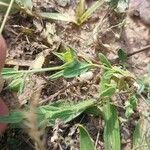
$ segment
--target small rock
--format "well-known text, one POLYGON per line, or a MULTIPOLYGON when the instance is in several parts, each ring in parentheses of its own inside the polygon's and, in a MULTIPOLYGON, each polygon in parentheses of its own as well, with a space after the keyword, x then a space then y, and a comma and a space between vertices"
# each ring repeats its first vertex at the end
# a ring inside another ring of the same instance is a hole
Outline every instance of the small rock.
POLYGON ((91 80, 92 79, 94 74, 92 74, 94 73, 90 71, 85 73, 84 73, 80 75, 80 79, 83 80, 91 80))

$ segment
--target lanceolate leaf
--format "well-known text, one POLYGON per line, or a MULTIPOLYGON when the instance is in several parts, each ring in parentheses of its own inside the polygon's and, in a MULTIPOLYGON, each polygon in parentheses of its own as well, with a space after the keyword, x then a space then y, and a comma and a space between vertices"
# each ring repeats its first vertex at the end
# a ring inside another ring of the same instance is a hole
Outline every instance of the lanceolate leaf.
POLYGON ((120 136, 120 131, 118 117, 117 112, 115 106, 112 105, 108 103, 105 105, 104 105, 102 110, 105 122, 104 132, 103 137, 104 135, 104 141, 105 149, 108 150, 119 150, 121 149, 120 136))
POLYGON ((94 150, 94 143, 88 132, 82 125, 78 125, 80 137, 80 150, 94 150))

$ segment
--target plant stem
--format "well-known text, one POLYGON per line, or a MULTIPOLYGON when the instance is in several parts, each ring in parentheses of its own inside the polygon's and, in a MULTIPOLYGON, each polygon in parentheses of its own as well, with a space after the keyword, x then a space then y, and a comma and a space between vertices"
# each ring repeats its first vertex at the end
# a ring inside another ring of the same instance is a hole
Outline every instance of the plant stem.
POLYGON ((2 23, 0 29, 0 35, 2 32, 6 22, 11 9, 14 2, 14 0, 11 0, 8 8, 5 15, 2 23))
POLYGON ((42 72, 51 71, 60 70, 64 68, 63 64, 62 66, 53 67, 49 68, 36 69, 30 70, 26 70, 12 71, 4 73, 2 71, 2 75, 9 74, 22 73, 35 73, 42 72))

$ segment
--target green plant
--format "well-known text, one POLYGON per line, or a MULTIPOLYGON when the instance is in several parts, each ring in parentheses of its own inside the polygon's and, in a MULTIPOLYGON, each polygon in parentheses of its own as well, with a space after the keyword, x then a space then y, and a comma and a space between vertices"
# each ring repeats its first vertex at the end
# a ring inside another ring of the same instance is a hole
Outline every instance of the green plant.
MULTIPOLYGON (((12 89, 14 83, 20 81, 25 72, 27 75, 33 73, 49 71, 58 71, 51 75, 48 79, 56 79, 60 77, 68 78, 72 78, 77 76, 87 71, 92 68, 103 68, 103 72, 101 76, 101 80, 100 84, 99 95, 100 98, 99 101, 91 100, 86 100, 82 102, 75 104, 66 103, 65 101, 58 102, 43 106, 39 106, 37 109, 37 114, 40 126, 44 125, 49 126, 54 126, 56 119, 60 119, 66 123, 70 121, 84 112, 92 114, 102 115, 105 121, 104 134, 104 141, 106 149, 120 150, 121 145, 120 140, 120 130, 118 116, 116 108, 112 101, 112 97, 122 91, 127 92, 130 96, 129 100, 126 103, 124 108, 126 109, 126 116, 129 118, 137 104, 137 100, 135 96, 135 92, 133 89, 133 83, 135 79, 134 75, 132 75, 129 71, 125 70, 118 66, 112 66, 108 59, 102 54, 99 54, 100 62, 99 64, 95 64, 88 60, 84 59, 79 59, 76 53, 72 48, 68 47, 65 52, 61 53, 53 53, 64 63, 60 66, 29 70, 20 70, 8 69, 4 68, 2 74, 5 79, 13 79, 9 85, 12 89)), ((16 111, 7 116, 0 117, 0 122, 11 123, 21 123, 26 119, 24 113, 25 109, 24 111, 16 111)), ((84 130, 84 134, 88 134, 84 130)), ((90 139, 85 139, 88 140, 90 139)))

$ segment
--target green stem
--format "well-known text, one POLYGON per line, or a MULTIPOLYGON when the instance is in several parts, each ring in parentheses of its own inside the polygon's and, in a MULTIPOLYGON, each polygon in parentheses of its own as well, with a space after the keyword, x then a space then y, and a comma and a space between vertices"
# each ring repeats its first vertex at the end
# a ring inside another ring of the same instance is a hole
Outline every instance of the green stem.
MULTIPOLYGON (((25 73, 33 73, 44 72, 51 71, 62 70, 67 66, 65 65, 61 65, 63 66, 59 66, 48 68, 43 68, 39 69, 25 70, 13 71, 5 72, 1 71, 3 72, 0 74, 5 75, 10 74, 25 73)), ((107 69, 111 69, 102 65, 95 64, 91 63, 93 64, 89 64, 89 67, 93 67, 107 69)))
POLYGON ((2 23, 0 29, 0 35, 2 32, 4 27, 7 20, 9 14, 11 10, 12 6, 14 2, 14 0, 11 0, 8 8, 5 15, 2 23))
POLYGON ((63 65, 61 66, 54 67, 48 68, 36 69, 30 70, 26 70, 12 71, 4 73, 2 71, 2 75, 10 74, 21 73, 32 73, 45 72, 50 71, 61 70, 65 67, 63 65))

